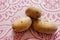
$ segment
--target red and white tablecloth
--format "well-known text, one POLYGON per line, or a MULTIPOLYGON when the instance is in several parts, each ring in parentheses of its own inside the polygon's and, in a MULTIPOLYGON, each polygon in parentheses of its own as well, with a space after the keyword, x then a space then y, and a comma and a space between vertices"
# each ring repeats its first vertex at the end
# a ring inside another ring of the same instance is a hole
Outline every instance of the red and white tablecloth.
POLYGON ((0 0, 0 40, 60 40, 60 0, 0 0), (12 22, 15 22, 13 21, 21 17, 26 16, 25 13, 26 8, 30 6, 39 7, 42 11, 42 17, 40 17, 44 19, 49 18, 51 20, 52 20, 57 23, 58 30, 52 35, 49 35, 36 32, 34 30, 30 29, 24 32, 19 33, 13 32, 12 26, 12 22))

